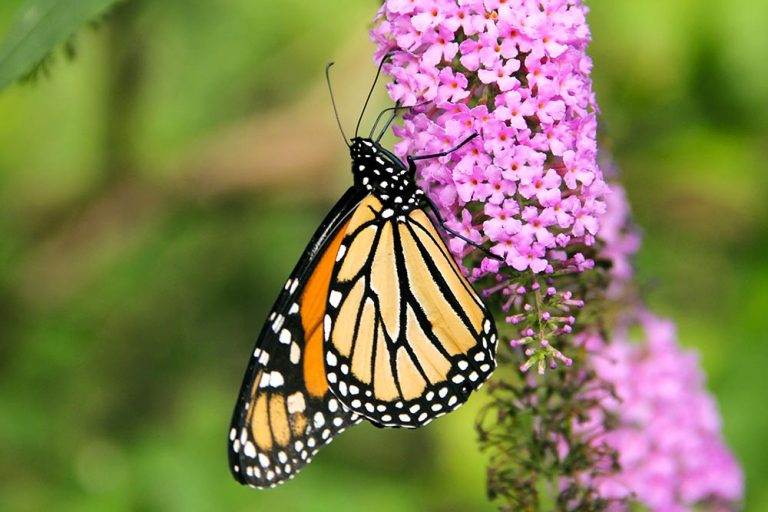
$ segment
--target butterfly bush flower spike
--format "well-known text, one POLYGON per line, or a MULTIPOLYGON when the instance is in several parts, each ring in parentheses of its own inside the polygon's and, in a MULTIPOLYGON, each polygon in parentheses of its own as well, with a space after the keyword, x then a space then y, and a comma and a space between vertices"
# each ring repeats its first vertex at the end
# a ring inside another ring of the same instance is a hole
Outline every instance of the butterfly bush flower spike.
MULTIPOLYGON (((574 0, 391 0, 384 3, 371 34, 378 47, 377 60, 389 52, 390 58, 384 69, 393 79, 388 88, 392 99, 404 105, 427 104, 406 114, 403 125, 394 132, 402 140, 395 148, 399 156, 441 152, 456 146, 475 132, 481 136, 445 158, 418 166, 420 186, 431 196, 450 227, 473 241, 485 243, 502 262, 486 256, 471 276, 478 279, 489 272, 500 277, 496 285, 485 291, 512 297, 507 307, 532 305, 518 324, 523 338, 512 341, 515 346, 527 345, 524 369, 568 364, 569 359, 547 342, 570 324, 559 319, 577 304, 568 297, 540 292, 555 285, 547 276, 562 272, 581 272, 594 264, 579 249, 593 245, 605 204, 606 186, 597 162, 596 135, 596 106, 590 80, 591 61, 585 52, 590 36, 585 18, 586 8, 574 0)), ((460 258, 469 250, 463 240, 453 239, 449 247, 460 258)))
MULTIPOLYGON (((485 284, 482 294, 500 306, 522 372, 499 383, 490 382, 492 400, 478 424, 482 444, 490 453, 488 492, 510 510, 537 510, 542 488, 555 489, 558 510, 630 510, 634 501, 654 511, 735 510, 742 495, 742 474, 721 438, 717 414, 694 358, 678 347, 670 325, 643 309, 633 286, 631 260, 641 240, 630 219, 626 195, 618 183, 607 184, 605 175, 616 177, 609 160, 598 166, 596 104, 590 77, 592 62, 585 52, 591 36, 581 0, 386 0, 370 34, 377 47, 376 61, 389 54, 384 70, 393 78, 388 87, 392 100, 412 107, 395 133, 401 140, 394 148, 398 156, 440 153, 459 145, 474 133, 480 136, 443 158, 419 162, 416 179, 454 231, 491 251, 470 269, 470 277, 485 284), (630 326, 642 326, 646 334, 640 341, 629 339, 630 326), (571 367, 565 372, 547 372, 559 366, 571 367)), ((461 262, 470 254, 481 257, 464 239, 453 237, 448 246, 461 262)))

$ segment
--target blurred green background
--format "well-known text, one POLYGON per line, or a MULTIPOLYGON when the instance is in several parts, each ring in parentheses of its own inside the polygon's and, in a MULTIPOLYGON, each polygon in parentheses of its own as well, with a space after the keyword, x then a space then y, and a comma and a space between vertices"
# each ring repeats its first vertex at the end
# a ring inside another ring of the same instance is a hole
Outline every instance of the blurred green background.
MULTIPOLYGON (((374 72, 367 30, 378 2, 289 0, 282 2, 167 0, 160 2, 133 0, 118 7, 98 29, 81 30, 76 39, 77 56, 71 63, 57 57, 47 78, 0 93, 0 510, 118 510, 444 511, 491 510, 484 496, 484 459, 476 450, 473 423, 480 399, 419 432, 383 431, 362 425, 339 437, 293 482, 266 493, 237 486, 227 472, 225 440, 231 409, 254 338, 280 286, 323 214, 349 181, 346 151, 336 131, 321 72, 326 61, 336 59, 335 80, 344 125, 352 127, 374 72)), ((762 0, 647 0, 640 2, 592 1, 594 81, 603 116, 601 129, 622 171, 645 242, 637 260, 641 280, 653 309, 678 321, 682 344, 697 348, 723 415, 724 434, 747 471, 747 510, 768 511, 768 401, 766 397, 768 279, 768 4, 762 0)), ((11 22, 21 0, 0 2, 0 38, 11 22)), ((388 105, 381 89, 372 110, 388 105)))

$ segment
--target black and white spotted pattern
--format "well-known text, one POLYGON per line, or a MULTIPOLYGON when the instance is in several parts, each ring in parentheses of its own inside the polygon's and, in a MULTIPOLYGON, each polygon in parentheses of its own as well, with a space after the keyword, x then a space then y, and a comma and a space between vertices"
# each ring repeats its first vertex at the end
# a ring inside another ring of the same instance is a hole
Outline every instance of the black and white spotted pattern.
POLYGON ((405 167, 401 161, 392 153, 369 139, 355 138, 350 149, 350 154, 352 158, 352 172, 356 186, 364 187, 368 192, 374 195, 384 203, 390 206, 381 213, 384 218, 389 218, 397 213, 402 214, 414 209, 423 207, 425 198, 424 192, 416 184, 413 170, 405 167))

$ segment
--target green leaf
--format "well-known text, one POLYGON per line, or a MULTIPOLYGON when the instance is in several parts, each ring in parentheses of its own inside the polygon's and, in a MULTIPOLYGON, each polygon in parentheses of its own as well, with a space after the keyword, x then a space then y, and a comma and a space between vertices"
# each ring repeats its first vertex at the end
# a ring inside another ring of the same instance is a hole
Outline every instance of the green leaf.
POLYGON ((0 47, 0 90, 26 75, 45 59, 58 45, 65 43, 85 24, 95 19, 119 0, 28 0, 22 5, 14 22, 11 26, 0 47))

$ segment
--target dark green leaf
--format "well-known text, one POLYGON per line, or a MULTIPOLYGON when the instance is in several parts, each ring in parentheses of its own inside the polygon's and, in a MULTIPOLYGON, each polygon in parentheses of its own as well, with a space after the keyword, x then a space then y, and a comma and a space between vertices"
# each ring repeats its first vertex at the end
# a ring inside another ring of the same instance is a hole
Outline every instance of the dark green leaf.
POLYGON ((27 0, 20 9, 15 21, 5 36, 0 49, 0 89, 2 89, 30 72, 59 45, 65 43, 84 25, 103 13, 119 0, 27 0))

